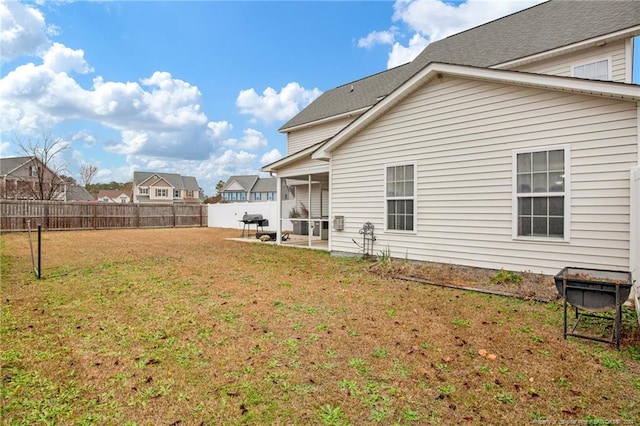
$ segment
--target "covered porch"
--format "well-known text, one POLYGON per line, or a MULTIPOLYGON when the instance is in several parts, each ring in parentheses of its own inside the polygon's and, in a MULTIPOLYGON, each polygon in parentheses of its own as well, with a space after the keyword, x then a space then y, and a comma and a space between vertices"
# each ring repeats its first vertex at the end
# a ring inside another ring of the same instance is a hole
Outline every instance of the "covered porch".
POLYGON ((324 250, 329 250, 330 225, 329 212, 329 172, 301 174, 283 177, 278 176, 278 186, 279 214, 277 238, 278 244, 324 250))

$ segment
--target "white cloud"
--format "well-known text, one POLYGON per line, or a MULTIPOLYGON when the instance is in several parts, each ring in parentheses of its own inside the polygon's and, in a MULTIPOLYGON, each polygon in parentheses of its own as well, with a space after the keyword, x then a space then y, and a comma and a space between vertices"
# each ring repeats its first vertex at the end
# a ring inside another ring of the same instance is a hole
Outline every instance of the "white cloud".
MULTIPOLYGON (((440 0, 395 0, 394 7, 393 21, 400 24, 390 30, 395 36, 386 67, 391 68, 411 61, 431 42, 433 42, 542 2, 543 0, 470 0, 460 3, 451 3, 440 0), (412 34, 407 45, 403 45, 399 40, 400 27, 406 27, 412 34)), ((376 35, 386 33, 382 31, 369 34, 366 38, 360 40, 359 47, 367 47, 376 42, 376 35)))
POLYGON ((389 69, 412 61, 429 43, 428 41, 419 34, 414 34, 407 47, 403 46, 399 43, 394 43, 391 51, 388 56, 387 67, 389 69))
POLYGON ((16 1, 8 0, 0 0, 0 43, 3 47, 0 50, 0 62, 7 62, 22 56, 26 56, 35 54, 46 47, 49 43, 48 39, 46 35, 49 31, 46 26, 44 17, 40 11, 16 1))
POLYGON ((369 33, 366 37, 359 39, 357 45, 362 48, 371 48, 375 46, 380 44, 387 45, 393 44, 395 40, 394 30, 393 29, 389 31, 373 31, 369 33))
POLYGON ((91 134, 86 130, 81 130, 74 133, 70 136, 70 140, 73 142, 80 141, 84 142, 90 145, 96 142, 96 140, 95 136, 91 134))
POLYGON ((283 157, 281 153, 280 153, 278 149, 272 149, 272 150, 262 155, 261 159, 260 160, 261 164, 264 165, 270 164, 282 158, 283 157))
POLYGON ((228 138, 222 142, 224 146, 232 148, 236 148, 250 150, 256 150, 267 146, 268 142, 263 133, 257 130, 249 128, 244 130, 242 139, 228 138))
POLYGON ((9 150, 9 148, 13 145, 9 142, 3 142, 0 142, 0 156, 6 156, 10 153, 9 150))
POLYGON ((206 158, 212 150, 216 138, 233 127, 227 122, 209 122, 202 109, 202 96, 198 88, 184 81, 174 78, 168 72, 155 72, 151 77, 142 79, 138 82, 106 82, 100 77, 95 77, 93 87, 88 90, 84 89, 65 71, 72 70, 84 72, 91 71, 81 50, 73 50, 55 42, 45 55, 42 65, 30 63, 18 67, 0 80, 0 108, 3 112, 0 125, 6 131, 34 132, 41 128, 51 128, 56 124, 70 119, 93 120, 122 133, 121 141, 109 145, 109 151, 125 154, 138 153, 163 157, 175 156, 179 158, 206 158))
POLYGON ((54 43, 43 56, 43 63, 44 67, 58 73, 71 71, 83 74, 89 73, 94 71, 92 67, 84 60, 84 51, 80 49, 76 50, 67 47, 60 43, 54 43))
POLYGON ((260 120, 266 123, 288 120, 318 97, 322 92, 317 88, 309 90, 302 87, 297 82, 290 82, 279 93, 274 89, 270 87, 266 88, 260 96, 253 88, 240 91, 235 104, 240 108, 241 113, 253 116, 253 120, 260 120))
POLYGON ((494 0, 489 3, 485 0, 470 0, 456 5, 439 0, 397 0, 394 5, 394 21, 401 21, 408 25, 411 30, 418 32, 433 42, 501 17, 541 2, 543 0, 494 0))
POLYGON ((211 136, 214 140, 219 140, 226 136, 233 128, 231 124, 226 121, 221 121, 217 122, 211 122, 207 123, 207 128, 209 129, 211 136))

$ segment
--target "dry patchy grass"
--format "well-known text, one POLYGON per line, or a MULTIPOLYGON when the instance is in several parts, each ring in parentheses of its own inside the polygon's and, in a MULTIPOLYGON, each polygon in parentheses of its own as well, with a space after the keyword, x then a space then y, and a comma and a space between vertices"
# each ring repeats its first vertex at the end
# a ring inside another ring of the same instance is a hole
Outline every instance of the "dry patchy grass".
POLYGON ((168 425, 233 424, 518 424, 534 422, 603 422, 634 423, 640 416, 640 344, 634 315, 626 310, 623 350, 584 340, 562 338, 562 311, 559 302, 543 303, 436 287, 395 279, 373 272, 370 263, 356 259, 334 258, 323 252, 225 240, 237 236, 237 231, 201 228, 44 233, 43 240, 44 280, 33 277, 27 234, 2 235, 1 416, 3 424, 164 424, 168 425))

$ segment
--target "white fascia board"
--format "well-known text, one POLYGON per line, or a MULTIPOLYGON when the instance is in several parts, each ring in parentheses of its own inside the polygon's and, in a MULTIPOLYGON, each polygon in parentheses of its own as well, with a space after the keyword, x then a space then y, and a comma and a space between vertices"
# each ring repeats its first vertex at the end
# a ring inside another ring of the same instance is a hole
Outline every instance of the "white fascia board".
POLYGON ((549 90, 566 91, 594 96, 615 98, 631 101, 640 101, 640 86, 627 84, 530 73, 438 63, 431 63, 413 76, 397 89, 386 97, 316 150, 312 155, 312 159, 329 160, 331 152, 345 141, 360 131, 427 82, 435 78, 440 78, 444 75, 463 78, 489 81, 507 84, 536 87, 549 90))
POLYGON ((262 167, 260 171, 267 173, 273 173, 277 172, 277 170, 282 168, 293 162, 311 155, 322 143, 322 142, 313 145, 309 147, 269 164, 262 167))
POLYGON ((530 63, 562 55, 586 48, 600 45, 626 38, 631 38, 640 35, 640 25, 634 27, 586 40, 576 43, 551 50, 511 61, 494 65, 490 68, 505 69, 521 66, 530 63))
POLYGON ((360 115, 369 109, 371 106, 366 107, 350 111, 318 120, 313 121, 295 126, 286 128, 282 128, 278 130, 281 133, 288 133, 294 131, 305 129, 305 128, 317 126, 317 125, 334 121, 349 117, 360 115))

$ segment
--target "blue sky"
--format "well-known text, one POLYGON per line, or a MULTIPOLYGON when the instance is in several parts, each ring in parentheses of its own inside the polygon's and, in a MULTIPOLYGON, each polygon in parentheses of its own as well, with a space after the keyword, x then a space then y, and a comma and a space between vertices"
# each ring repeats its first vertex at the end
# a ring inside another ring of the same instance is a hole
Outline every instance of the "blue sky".
POLYGON ((258 174, 261 166, 286 156, 286 137, 276 130, 324 91, 411 60, 428 43, 540 2, 536 0, 476 0, 443 2, 439 0, 362 1, 256 1, 252 2, 212 1, 72 1, 24 2, 0 0, 2 55, 0 81, 0 157, 22 155, 13 140, 39 136, 45 133, 64 139, 69 145, 64 157, 69 174, 77 179, 81 163, 99 167, 94 182, 131 181, 134 171, 170 172, 196 177, 205 194, 214 195, 216 183, 234 174, 258 174))

